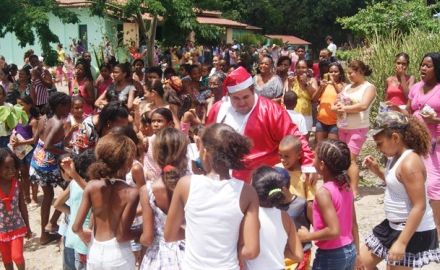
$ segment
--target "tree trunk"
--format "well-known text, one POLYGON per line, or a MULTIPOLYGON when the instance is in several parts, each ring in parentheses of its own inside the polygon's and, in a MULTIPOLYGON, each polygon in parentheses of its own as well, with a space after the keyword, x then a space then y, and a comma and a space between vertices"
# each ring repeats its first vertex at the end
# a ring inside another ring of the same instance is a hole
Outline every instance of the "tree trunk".
POLYGON ((154 52, 154 44, 158 19, 157 15, 153 16, 148 33, 145 27, 145 25, 142 18, 142 15, 139 11, 136 15, 136 20, 139 26, 140 31, 143 36, 143 37, 147 42, 147 63, 149 67, 153 66, 154 64, 154 56, 153 58, 154 52))

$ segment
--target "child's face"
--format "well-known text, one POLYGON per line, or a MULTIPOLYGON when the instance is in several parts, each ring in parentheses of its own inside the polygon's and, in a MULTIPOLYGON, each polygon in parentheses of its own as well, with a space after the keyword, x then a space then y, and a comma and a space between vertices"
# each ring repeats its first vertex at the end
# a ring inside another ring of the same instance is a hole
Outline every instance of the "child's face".
POLYGON ((280 146, 279 149, 279 155, 281 162, 286 169, 291 170, 295 169, 300 163, 300 160, 302 155, 300 150, 295 149, 295 147, 291 146, 284 147, 280 146))
POLYGON ((169 123, 165 118, 165 117, 158 113, 154 113, 152 116, 151 123, 152 129, 155 134, 156 134, 161 130, 165 128, 170 125, 170 121, 169 123))
POLYGON ((105 67, 101 69, 100 73, 102 77, 106 79, 110 77, 110 71, 105 67))
POLYGON ((209 75, 209 70, 207 66, 202 66, 202 70, 201 71, 202 77, 205 77, 209 75))
POLYGON ((24 111, 29 112, 32 106, 31 104, 27 104, 27 103, 20 99, 17 99, 17 104, 21 106, 22 106, 24 111))
POLYGON ((5 160, 1 166, 0 164, 0 175, 2 180, 10 180, 16 176, 17 168, 15 167, 15 163, 14 159, 11 156, 7 156, 5 160))
POLYGON ((197 83, 200 79, 201 75, 200 69, 199 68, 196 68, 192 69, 190 76, 193 81, 197 81, 197 83))
POLYGON ((72 104, 72 108, 71 112, 73 116, 77 118, 81 118, 83 115, 83 103, 80 101, 76 101, 72 104))
POLYGON ((141 123, 140 128, 141 133, 145 136, 151 136, 153 133, 152 126, 149 124, 145 124, 141 123))

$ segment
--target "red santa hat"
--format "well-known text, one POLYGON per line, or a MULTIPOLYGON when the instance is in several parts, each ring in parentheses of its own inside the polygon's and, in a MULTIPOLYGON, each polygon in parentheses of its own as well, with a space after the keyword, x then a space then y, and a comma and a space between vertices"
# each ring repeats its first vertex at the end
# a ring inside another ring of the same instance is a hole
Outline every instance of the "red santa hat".
POLYGON ((223 86, 224 94, 230 93, 230 94, 238 92, 246 89, 252 85, 253 85, 253 81, 252 76, 248 73, 246 69, 242 67, 239 67, 233 71, 228 75, 226 77, 224 81, 223 86))

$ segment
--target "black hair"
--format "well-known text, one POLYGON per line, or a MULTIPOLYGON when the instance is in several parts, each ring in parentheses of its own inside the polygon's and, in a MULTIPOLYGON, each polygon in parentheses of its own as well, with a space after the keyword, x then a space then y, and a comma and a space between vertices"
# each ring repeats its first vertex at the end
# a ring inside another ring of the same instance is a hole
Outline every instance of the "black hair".
POLYGON ((27 77, 28 77, 28 83, 32 82, 31 81, 31 67, 27 65, 28 66, 24 66, 20 71, 24 71, 25 72, 27 77))
POLYGON ((122 103, 118 101, 113 101, 104 106, 103 108, 99 115, 98 122, 96 128, 99 136, 101 136, 104 128, 109 122, 113 122, 120 118, 128 118, 129 116, 129 111, 125 104, 122 103))
POLYGON ((199 68, 200 68, 200 66, 196 64, 193 64, 189 66, 188 73, 191 73, 194 69, 199 68))
POLYGON ((93 81, 93 78, 91 70, 91 66, 89 62, 81 58, 76 62, 75 67, 76 67, 80 65, 82 66, 84 70, 85 76, 88 80, 93 81))
MULTIPOLYGON (((430 57, 433 63, 435 74, 436 79, 437 83, 440 82, 440 53, 435 52, 431 52, 424 55, 422 59, 422 63, 424 58, 430 57)), ((421 65, 420 63, 420 67, 421 65)))
POLYGON ((132 125, 129 125, 125 126, 115 127, 109 132, 112 134, 119 135, 123 135, 131 139, 136 146, 136 157, 140 158, 139 157, 143 154, 143 152, 139 146, 140 141, 132 125))
POLYGON ((259 198, 259 202, 260 206, 268 208, 277 207, 283 206, 285 201, 285 197, 282 189, 286 186, 285 176, 272 167, 266 166, 261 166, 255 170, 252 176, 252 185, 256 191, 259 198))
POLYGON ((12 63, 13 64, 10 64, 8 65, 9 71, 14 70, 18 70, 18 69, 17 65, 12 63))
POLYGON ((135 66, 137 62, 141 62, 143 67, 144 67, 145 64, 144 61, 140 58, 136 59, 135 59, 132 64, 134 66, 135 66))
POLYGON ((293 91, 286 91, 283 98, 283 102, 287 109, 292 110, 296 107, 298 98, 297 94, 293 91))
POLYGON ((120 69, 121 69, 122 73, 126 73, 126 74, 125 78, 127 79, 131 79, 132 74, 131 73, 131 67, 129 63, 127 62, 125 63, 119 63, 114 66, 115 69, 116 67, 120 69))
POLYGON ((54 116, 57 107, 62 106, 69 106, 70 108, 72 100, 70 96, 63 92, 54 92, 50 94, 47 106, 47 117, 50 118, 54 116))
POLYGON ((331 64, 330 60, 327 59, 319 61, 319 72, 321 75, 322 76, 324 74, 329 72, 330 64, 331 64))
POLYGON ((303 45, 299 45, 295 50, 295 51, 299 49, 303 49, 305 52, 305 46, 303 45))
POLYGON ((326 36, 325 40, 328 40, 333 41, 333 40, 332 36, 328 35, 329 36, 326 36))
POLYGON ((180 67, 184 69, 186 72, 187 73, 189 74, 190 72, 190 66, 192 65, 188 64, 182 64, 180 67))
POLYGON ((301 59, 297 61, 295 67, 297 68, 301 62, 304 62, 306 64, 307 68, 309 68, 309 64, 308 64, 307 60, 303 59, 301 59))
POLYGON ((340 82, 345 82, 347 81, 346 76, 344 70, 342 66, 339 62, 332 62, 331 64, 330 62, 329 69, 333 66, 336 66, 338 68, 340 75, 340 82))
POLYGON ((292 61, 290 58, 291 57, 285 56, 280 56, 277 62, 277 66, 280 66, 282 62, 287 61, 289 62, 289 66, 291 65, 292 61))
POLYGON ((38 60, 39 60, 39 57, 35 54, 33 54, 29 56, 28 59, 29 61, 34 58, 38 60))
POLYGON ((408 65, 410 64, 410 59, 408 54, 404 52, 400 52, 402 53, 398 53, 395 57, 395 62, 398 58, 402 57, 406 60, 408 65))
POLYGON ((270 60, 272 64, 273 65, 274 65, 274 61, 271 55, 269 54, 264 54, 259 62, 260 62, 265 58, 271 59, 270 60))
POLYGON ((164 72, 164 76, 167 78, 169 76, 177 76, 177 74, 175 70, 171 67, 167 67, 164 72))
POLYGON ((328 170, 332 175, 334 177, 334 181, 340 186, 349 186, 349 177, 346 172, 350 166, 351 162, 350 151, 346 143, 338 140, 329 139, 319 142, 315 150, 316 158, 323 162, 328 170))
POLYGON ((149 114, 149 112, 145 112, 141 115, 140 122, 144 125, 151 125, 151 118, 149 114))
POLYGON ((244 169, 243 157, 249 153, 251 146, 250 140, 238 133, 228 125, 216 123, 207 127, 202 134, 202 141, 205 148, 212 155, 212 167, 217 172, 224 172, 230 169, 244 169))
POLYGON ((112 65, 109 63, 104 63, 100 65, 99 69, 100 71, 104 68, 108 69, 109 72, 113 71, 112 70, 112 65))
POLYGON ((8 156, 14 159, 14 165, 17 171, 19 170, 20 164, 18 159, 15 155, 8 147, 3 147, 5 148, 0 148, 0 165, 3 165, 5 161, 8 156))
POLYGON ((85 179, 87 183, 89 179, 90 180, 87 176, 87 171, 91 164, 93 164, 96 160, 94 149, 89 148, 91 149, 87 149, 79 154, 74 154, 72 157, 73 162, 75 167, 75 169, 80 176, 85 179))
POLYGON ((32 98, 28 95, 22 95, 18 97, 17 100, 19 99, 20 100, 27 104, 32 106, 29 111, 31 118, 33 118, 38 119, 39 115, 39 112, 34 105, 32 98))
POLYGON ((7 94, 6 91, 2 85, 0 85, 0 94, 1 94, 6 97, 7 94))
POLYGON ((158 78, 162 78, 162 73, 163 75, 162 69, 158 66, 154 66, 149 68, 148 68, 146 72, 147 74, 150 73, 155 73, 160 77, 158 78))
POLYGON ((85 103, 84 99, 80 96, 72 96, 72 105, 78 101, 79 101, 84 104, 85 103))
POLYGON ((146 89, 149 91, 155 91, 162 99, 164 96, 164 90, 162 82, 160 79, 154 79, 152 80, 148 80, 146 84, 146 89))
POLYGON ((161 107, 156 109, 151 113, 151 117, 155 114, 159 114, 165 118, 167 122, 173 122, 173 116, 171 111, 170 109, 161 107))

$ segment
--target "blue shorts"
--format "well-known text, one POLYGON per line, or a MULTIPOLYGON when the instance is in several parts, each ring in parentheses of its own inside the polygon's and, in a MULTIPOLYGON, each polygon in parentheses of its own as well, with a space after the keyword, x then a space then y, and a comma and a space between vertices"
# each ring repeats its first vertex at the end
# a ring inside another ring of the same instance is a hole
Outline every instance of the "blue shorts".
POLYGON ((1 136, 0 139, 0 148, 6 148, 10 140, 10 136, 1 136))
POLYGON ((356 262, 356 250, 353 243, 339 248, 327 250, 321 249, 318 248, 316 252, 315 257, 313 264, 312 270, 353 270, 356 262))
POLYGON ((324 132, 338 134, 338 129, 336 124, 332 125, 327 125, 319 121, 317 121, 316 124, 316 132, 324 132))

